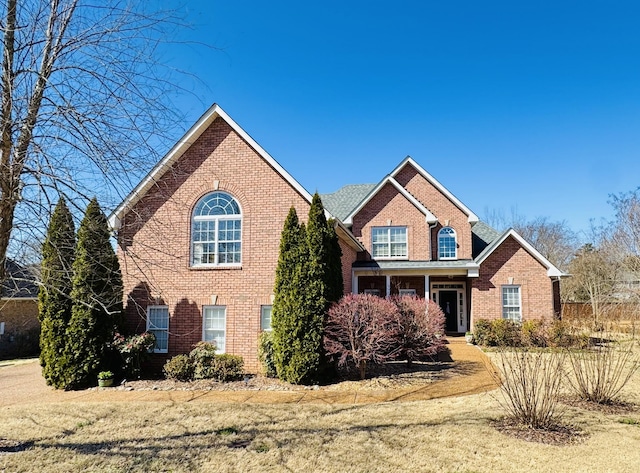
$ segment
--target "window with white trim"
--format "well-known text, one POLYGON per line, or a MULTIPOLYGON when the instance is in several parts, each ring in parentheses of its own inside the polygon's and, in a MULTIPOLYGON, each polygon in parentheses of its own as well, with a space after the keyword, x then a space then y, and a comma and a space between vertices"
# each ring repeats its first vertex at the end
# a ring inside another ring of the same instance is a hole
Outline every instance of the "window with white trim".
POLYGON ((502 287, 502 315, 504 319, 508 319, 519 323, 522 319, 520 286, 516 285, 506 285, 502 287))
POLYGON ((416 296, 416 289, 399 289, 399 296, 416 296))
POLYGON ((440 260, 446 260, 457 259, 457 244, 456 233, 454 229, 450 227, 443 227, 438 233, 438 254, 440 260))
POLYGON ((226 306, 203 306, 203 341, 213 343, 216 345, 216 353, 225 353, 226 329, 226 306))
POLYGON ((405 258, 408 256, 407 245, 407 227, 374 227, 372 230, 372 254, 373 258, 405 258))
POLYGON ((242 217, 241 210, 237 201, 230 195, 224 192, 213 192, 203 197, 195 207, 192 219, 192 249, 191 262, 192 266, 226 266, 241 265, 241 239, 242 217))
POLYGON ((155 345, 153 349, 154 353, 168 353, 169 323, 169 310, 168 306, 147 306, 147 331, 153 333, 156 339, 155 345))
POLYGON ((272 329, 271 325, 272 313, 272 305, 261 305, 261 330, 266 331, 271 331, 272 329))

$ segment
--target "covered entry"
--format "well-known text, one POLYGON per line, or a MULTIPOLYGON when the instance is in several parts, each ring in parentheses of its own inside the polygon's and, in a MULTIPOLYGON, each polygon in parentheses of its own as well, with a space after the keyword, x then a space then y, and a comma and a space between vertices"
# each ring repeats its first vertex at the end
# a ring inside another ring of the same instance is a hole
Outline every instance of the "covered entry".
POLYGON ((467 329, 466 307, 465 300, 466 289, 464 281, 457 283, 433 283, 431 286, 431 299, 438 304, 444 312, 446 320, 445 329, 448 332, 465 332, 467 329))

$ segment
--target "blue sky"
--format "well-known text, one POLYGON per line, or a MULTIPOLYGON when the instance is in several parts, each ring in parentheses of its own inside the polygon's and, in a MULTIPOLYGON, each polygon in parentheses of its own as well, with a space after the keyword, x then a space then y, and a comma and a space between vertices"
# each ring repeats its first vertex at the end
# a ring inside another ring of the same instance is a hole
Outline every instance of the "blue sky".
POLYGON ((181 8, 192 28, 180 31, 178 43, 165 51, 162 60, 199 78, 182 83, 199 99, 185 98, 177 104, 187 113, 186 129, 215 101, 309 191, 332 192, 349 183, 377 183, 408 154, 482 218, 490 210, 510 215, 514 210, 528 219, 544 216, 554 221, 566 220, 574 231, 588 230, 590 219, 612 219, 608 195, 633 190, 640 186, 640 3, 632 1, 538 1, 534 2, 422 1, 239 1, 197 0, 181 8), (181 42, 200 42, 212 48, 181 42))

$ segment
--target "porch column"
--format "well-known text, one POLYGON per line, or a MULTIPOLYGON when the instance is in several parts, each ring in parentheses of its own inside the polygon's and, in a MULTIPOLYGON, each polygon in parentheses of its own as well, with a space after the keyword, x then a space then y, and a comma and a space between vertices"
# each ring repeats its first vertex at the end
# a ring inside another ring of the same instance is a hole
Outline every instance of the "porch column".
POLYGON ((386 275, 386 297, 390 296, 391 282, 391 277, 390 275, 386 275))
POLYGON ((353 270, 351 271, 352 285, 352 294, 358 294, 358 279, 353 270))
POLYGON ((430 278, 428 274, 427 274, 424 276, 425 280, 425 292, 424 296, 425 300, 429 300, 431 299, 430 286, 430 278))

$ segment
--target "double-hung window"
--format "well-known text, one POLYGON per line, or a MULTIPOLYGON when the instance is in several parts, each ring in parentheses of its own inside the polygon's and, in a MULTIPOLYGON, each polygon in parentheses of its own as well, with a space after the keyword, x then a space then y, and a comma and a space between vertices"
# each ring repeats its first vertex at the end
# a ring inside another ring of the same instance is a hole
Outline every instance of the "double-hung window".
POLYGON ((216 345, 216 353, 225 353, 226 327, 226 306, 203 306, 203 341, 213 343, 216 345))
POLYGON ((407 243, 407 227, 374 227, 372 230, 372 256, 375 258, 405 258, 408 256, 407 243))
POLYGON ((169 311, 168 306, 149 306, 147 309, 147 330, 155 335, 156 341, 153 351, 155 353, 168 353, 169 323, 169 311))
POLYGON ((502 287, 502 302, 503 318, 518 322, 522 321, 521 298, 520 286, 514 285, 506 285, 502 287))
POLYGON ((192 220, 192 239, 191 262, 192 266, 226 266, 241 265, 241 243, 242 215, 238 202, 229 194, 222 192, 213 192, 203 197, 195 207, 192 220))
POLYGON ((450 227, 443 227, 438 233, 438 254, 440 260, 451 260, 457 258, 457 248, 456 233, 454 229, 450 227))

